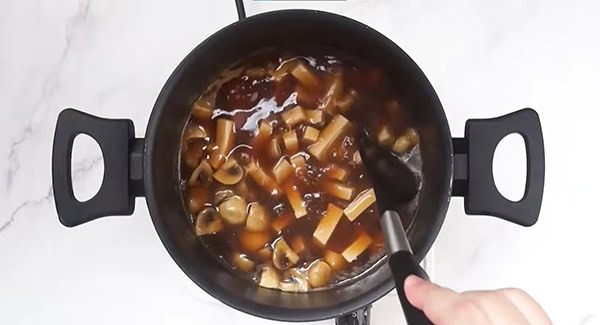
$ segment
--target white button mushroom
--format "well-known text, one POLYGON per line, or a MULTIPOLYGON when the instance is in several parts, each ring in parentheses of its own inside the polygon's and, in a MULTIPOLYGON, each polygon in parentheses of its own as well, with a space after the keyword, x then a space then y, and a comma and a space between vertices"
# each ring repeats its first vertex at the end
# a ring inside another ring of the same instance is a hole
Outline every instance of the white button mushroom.
POLYGON ((332 270, 330 266, 325 262, 320 260, 315 262, 309 267, 308 274, 308 280, 310 285, 315 288, 324 286, 328 284, 332 275, 332 270))
POLYGON ((261 204, 257 203, 251 203, 249 209, 248 216, 246 222, 246 229, 253 231, 263 231, 267 229, 269 225, 269 219, 265 208, 261 204))
POLYGON ((219 206, 219 212, 224 220, 229 224, 234 225, 239 225, 243 224, 246 220, 246 201, 239 196, 235 195, 222 202, 219 206))

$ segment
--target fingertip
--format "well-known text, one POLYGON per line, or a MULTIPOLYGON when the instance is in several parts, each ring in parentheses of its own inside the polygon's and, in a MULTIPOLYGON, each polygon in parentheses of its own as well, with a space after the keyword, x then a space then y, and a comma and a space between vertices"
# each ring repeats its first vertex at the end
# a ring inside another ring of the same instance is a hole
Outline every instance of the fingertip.
POLYGON ((410 288, 416 287, 422 284, 425 280, 422 279, 414 275, 410 275, 405 279, 404 283, 404 287, 406 291, 409 287, 410 288))
POLYGON ((422 292, 419 288, 423 286, 426 282, 426 281, 414 275, 410 275, 405 279, 404 284, 404 291, 408 300, 411 304, 417 308, 422 309, 423 303, 424 298, 422 292))

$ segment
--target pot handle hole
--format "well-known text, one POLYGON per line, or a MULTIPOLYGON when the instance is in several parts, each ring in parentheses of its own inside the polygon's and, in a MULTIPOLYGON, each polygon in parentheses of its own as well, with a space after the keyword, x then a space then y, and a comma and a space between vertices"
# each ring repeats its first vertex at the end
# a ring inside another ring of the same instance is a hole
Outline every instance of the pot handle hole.
POLYGON ((73 227, 101 217, 119 215, 131 215, 134 209, 136 196, 143 196, 142 162, 144 140, 135 138, 133 121, 126 119, 106 119, 93 116, 74 109, 69 108, 64 110, 59 114, 56 126, 52 152, 52 175, 54 198, 59 220, 64 226, 73 227), (74 138, 80 134, 85 134, 93 138, 98 144, 102 152, 105 169, 101 186, 96 195, 87 201, 81 202, 75 198, 71 176, 71 163, 74 138))
POLYGON ((453 138, 454 154, 454 173, 453 196, 464 196, 465 212, 470 215, 491 215, 524 226, 531 226, 537 222, 541 206, 544 185, 545 165, 544 147, 542 131, 539 116, 533 109, 527 108, 497 118, 485 119, 473 119, 467 120, 465 128, 465 138, 453 138), (506 136, 513 133, 519 134, 524 138, 526 153, 526 168, 527 172, 524 196, 521 200, 515 202, 507 199, 498 191, 493 178, 493 162, 495 150, 500 141, 506 136))

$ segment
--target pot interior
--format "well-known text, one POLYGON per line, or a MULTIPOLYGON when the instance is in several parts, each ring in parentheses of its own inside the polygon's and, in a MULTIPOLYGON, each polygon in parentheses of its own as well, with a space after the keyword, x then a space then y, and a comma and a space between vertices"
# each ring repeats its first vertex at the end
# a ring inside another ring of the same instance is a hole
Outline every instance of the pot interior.
POLYGON ((147 130, 144 166, 144 179, 148 205, 159 236, 175 261, 190 278, 212 296, 233 307, 248 313, 267 318, 291 321, 306 321, 335 317, 352 311, 378 299, 395 286, 388 266, 382 260, 355 281, 346 282, 330 289, 305 293, 290 293, 262 288, 232 272, 210 254, 197 238, 187 220, 179 187, 179 150, 181 133, 189 116, 192 104, 220 71, 248 54, 264 49, 287 44, 312 44, 330 46, 353 54, 369 61, 378 63, 392 84, 396 84, 398 93, 414 107, 414 123, 419 132, 423 167, 423 180, 418 211, 408 233, 416 257, 421 260, 432 245, 444 219, 451 191, 452 161, 452 145, 447 123, 442 107, 431 85, 416 64, 395 44, 369 27, 344 17, 315 11, 293 10, 268 13, 252 17, 228 26, 212 36, 197 47, 186 57, 169 78, 156 102, 147 130))

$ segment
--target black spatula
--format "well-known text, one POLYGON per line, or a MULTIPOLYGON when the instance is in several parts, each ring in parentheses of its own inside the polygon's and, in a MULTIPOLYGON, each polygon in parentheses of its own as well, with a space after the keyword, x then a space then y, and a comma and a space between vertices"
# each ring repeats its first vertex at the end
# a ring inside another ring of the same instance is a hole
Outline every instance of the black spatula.
POLYGON ((389 258, 388 262, 395 279, 397 291, 405 316, 408 325, 432 324, 421 311, 412 306, 407 300, 404 290, 404 281, 409 275, 413 274, 429 281, 428 275, 420 266, 413 254, 399 215, 395 210, 401 203, 411 201, 416 195, 418 191, 418 183, 415 173, 401 160, 388 150, 381 147, 376 143, 365 133, 361 132, 359 136, 359 146, 362 160, 367 172, 372 180, 379 210, 382 214, 380 220, 389 258))

